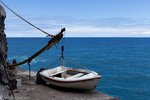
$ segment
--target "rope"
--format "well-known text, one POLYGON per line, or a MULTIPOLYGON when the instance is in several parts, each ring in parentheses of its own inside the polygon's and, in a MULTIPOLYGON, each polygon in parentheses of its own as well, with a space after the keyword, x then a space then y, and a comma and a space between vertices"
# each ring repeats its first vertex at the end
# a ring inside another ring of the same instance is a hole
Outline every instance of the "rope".
POLYGON ((88 68, 74 61, 70 59, 70 61, 65 62, 68 63, 75 64, 77 67, 85 69, 89 69, 88 68))
POLYGON ((61 57, 58 58, 50 64, 46 65, 49 66, 54 65, 56 62, 61 61, 61 57))
POLYGON ((48 33, 36 26, 31 23, 22 17, 14 11, 7 6, 4 2, 1 1, 3 0, 0 0, 0 1, 4 6, 18 17, 33 27, 40 31, 44 33, 48 36, 54 37, 55 36, 48 33))

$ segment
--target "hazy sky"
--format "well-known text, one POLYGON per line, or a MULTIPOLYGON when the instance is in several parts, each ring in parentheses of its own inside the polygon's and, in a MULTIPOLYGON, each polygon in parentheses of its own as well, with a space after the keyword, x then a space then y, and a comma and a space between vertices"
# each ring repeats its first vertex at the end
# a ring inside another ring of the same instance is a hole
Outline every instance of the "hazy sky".
MULTIPOLYGON (((65 36, 68 37, 150 37, 150 4, 150 0, 1 0, 4 2, 12 9, 29 21, 39 27, 48 32, 52 34, 55 34, 59 32, 61 28, 66 27, 66 31, 65 36)), ((7 14, 6 23, 5 21, 6 26, 6 30, 5 31, 8 37, 44 37, 45 35, 24 22, 17 17, 12 13, 5 8, 7 14)))

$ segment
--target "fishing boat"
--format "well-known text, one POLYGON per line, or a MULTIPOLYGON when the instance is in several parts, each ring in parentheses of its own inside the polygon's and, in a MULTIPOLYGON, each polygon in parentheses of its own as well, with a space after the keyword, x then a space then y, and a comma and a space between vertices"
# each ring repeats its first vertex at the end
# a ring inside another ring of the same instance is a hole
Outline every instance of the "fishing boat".
MULTIPOLYGON (((62 52, 62 57, 61 55, 62 61, 62 65, 51 69, 46 70, 39 72, 40 77, 46 82, 56 86, 68 88, 82 89, 85 90, 94 90, 97 85, 101 77, 102 76, 93 71, 85 69, 76 69, 68 67, 65 67, 63 61, 64 63, 64 57, 63 55, 64 47, 63 45, 61 50, 62 52)), ((29 66, 29 78, 30 80, 31 72, 31 63, 33 59, 37 57, 45 51, 48 50, 58 43, 62 39, 63 35, 63 33, 65 30, 65 28, 62 28, 60 32, 58 34, 54 35, 51 34, 45 31, 31 23, 11 9, 4 3, 1 1, 0 1, 4 6, 18 17, 28 24, 30 25, 34 28, 45 34, 49 39, 49 37, 51 38, 46 45, 42 47, 42 48, 32 55, 28 57, 22 61, 16 63, 10 64, 6 67, 13 69, 14 69, 19 66, 27 63, 29 66)))
POLYGON ((66 88, 71 88, 85 90, 92 90, 96 88, 97 84, 98 84, 101 77, 101 75, 100 75, 94 71, 93 71, 86 69, 77 68, 65 67, 64 64, 64 58, 63 54, 64 50, 64 46, 62 46, 62 57, 61 55, 62 61, 62 66, 60 66, 50 69, 45 70, 40 72, 41 79, 48 83, 52 85, 61 87, 66 88))
POLYGON ((41 73, 40 71, 41 78, 46 82, 52 85, 61 87, 66 88, 71 88, 85 90, 92 90, 96 88, 97 84, 98 84, 101 77, 102 76, 97 73, 93 71, 85 69, 76 69, 68 67, 60 66, 58 66, 58 67, 42 71, 41 73))

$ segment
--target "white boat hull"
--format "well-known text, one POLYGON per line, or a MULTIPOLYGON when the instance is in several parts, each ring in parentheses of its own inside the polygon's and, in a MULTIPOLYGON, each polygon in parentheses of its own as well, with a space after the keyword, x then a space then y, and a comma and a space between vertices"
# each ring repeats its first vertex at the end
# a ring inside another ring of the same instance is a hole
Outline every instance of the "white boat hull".
MULTIPOLYGON (((98 73, 91 71, 93 72, 87 71, 90 73, 86 73, 86 75, 81 75, 83 74, 79 73, 73 76, 71 76, 68 78, 56 77, 51 74, 54 74, 54 70, 56 72, 55 70, 57 70, 57 74, 60 70, 60 72, 64 70, 61 69, 61 67, 56 67, 56 68, 48 70, 46 70, 40 73, 41 76, 44 81, 52 85, 61 87, 66 88, 82 89, 83 90, 92 90, 96 88, 96 86, 98 83, 101 77, 101 76, 97 74, 98 73)), ((84 72, 86 71, 87 72, 86 70, 82 69, 77 70, 79 71, 84 72)), ((73 70, 75 69, 69 68, 70 71, 70 69, 73 70)), ((67 67, 66 69, 68 69, 67 67)))

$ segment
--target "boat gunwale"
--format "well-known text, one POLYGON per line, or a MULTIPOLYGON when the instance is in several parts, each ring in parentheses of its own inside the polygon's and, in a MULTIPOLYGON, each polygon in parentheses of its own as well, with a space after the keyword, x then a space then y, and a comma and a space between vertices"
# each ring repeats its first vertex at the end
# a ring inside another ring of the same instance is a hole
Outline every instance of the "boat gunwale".
POLYGON ((101 76, 99 76, 92 78, 85 79, 75 80, 69 80, 65 81, 61 80, 57 80, 51 77, 47 77, 43 75, 41 76, 45 78, 46 78, 46 79, 54 82, 65 83, 70 83, 79 82, 92 80, 101 79, 101 76))

